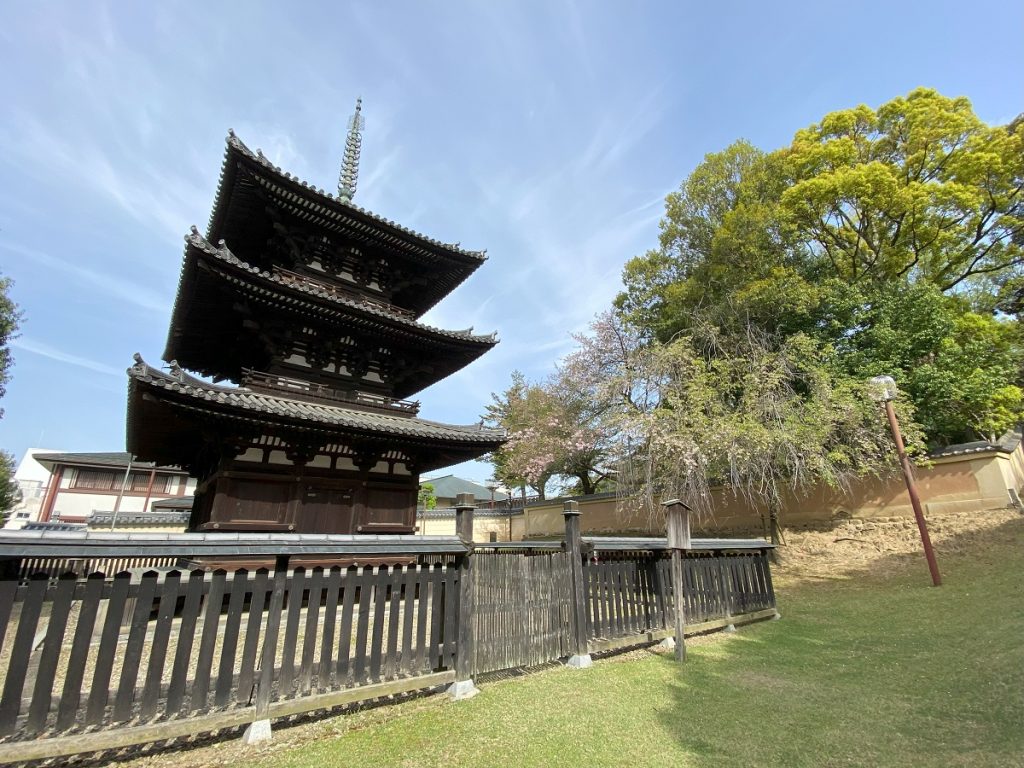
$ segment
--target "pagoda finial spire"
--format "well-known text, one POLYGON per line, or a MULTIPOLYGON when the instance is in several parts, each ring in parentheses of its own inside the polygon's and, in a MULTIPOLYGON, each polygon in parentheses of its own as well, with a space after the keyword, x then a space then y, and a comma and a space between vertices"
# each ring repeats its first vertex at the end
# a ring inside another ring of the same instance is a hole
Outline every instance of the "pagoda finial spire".
POLYGON ((346 140, 344 157, 338 181, 338 190, 339 198, 345 202, 350 202, 356 192, 361 146, 361 133, 366 122, 361 115, 361 97, 356 100, 355 111, 348 123, 348 134, 346 140))

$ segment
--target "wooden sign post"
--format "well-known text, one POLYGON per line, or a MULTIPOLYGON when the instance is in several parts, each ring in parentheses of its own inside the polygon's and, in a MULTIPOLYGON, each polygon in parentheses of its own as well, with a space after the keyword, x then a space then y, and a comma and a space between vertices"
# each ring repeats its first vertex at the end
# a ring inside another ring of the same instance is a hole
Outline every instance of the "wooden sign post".
POLYGON ((479 693, 472 679, 472 663, 474 651, 473 615, 475 608, 475 595, 472 577, 473 516, 476 507, 473 493, 458 494, 455 507, 456 515, 456 534, 470 549, 461 559, 459 566, 459 613, 455 664, 456 680, 448 689, 448 695, 454 700, 467 699, 479 693))
POLYGON ((689 514, 691 510, 685 503, 678 499, 663 502, 666 512, 666 521, 668 545, 671 551, 672 594, 675 622, 676 657, 678 661, 686 661, 685 637, 685 591, 683 564, 683 552, 690 548, 691 543, 689 514))
POLYGON ((593 661, 589 651, 586 627, 586 606, 583 579, 579 502, 574 501, 566 501, 562 510, 565 521, 566 551, 571 571, 573 630, 575 652, 566 663, 570 667, 580 669, 590 667, 593 661))

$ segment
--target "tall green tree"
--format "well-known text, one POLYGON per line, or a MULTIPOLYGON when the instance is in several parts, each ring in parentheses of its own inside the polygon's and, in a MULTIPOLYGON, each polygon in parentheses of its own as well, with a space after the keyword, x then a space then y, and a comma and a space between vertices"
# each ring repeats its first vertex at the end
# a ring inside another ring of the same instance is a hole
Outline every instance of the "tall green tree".
POLYGON ((948 98, 924 88, 874 109, 864 106, 831 114, 796 134, 790 146, 765 154, 741 141, 706 159, 667 201, 659 248, 626 263, 623 290, 616 303, 626 320, 662 342, 693 331, 696 316, 732 332, 750 325, 783 337, 801 333, 836 351, 836 365, 850 377, 891 373, 910 394, 932 445, 997 434, 1021 418, 1020 386, 1024 360, 1015 325, 995 313, 1017 313, 1024 301, 1024 121, 992 128, 978 119, 965 98, 948 98), (968 343, 967 328, 976 328, 987 343, 968 343))
POLYGON ((930 89, 921 88, 874 109, 864 106, 829 114, 820 122, 796 133, 791 146, 780 153, 789 182, 779 201, 791 240, 826 260, 834 273, 849 282, 897 280, 907 278, 926 281, 947 292, 973 277, 1016 272, 1024 262, 1024 251, 1016 238, 1024 227, 1024 127, 990 127, 977 118, 967 98, 948 98, 930 89))
MULTIPOLYGON (((12 283, 9 277, 0 277, 0 399, 6 392, 6 385, 10 378, 13 361, 9 344, 12 339, 16 337, 22 317, 21 312, 9 293, 12 283)), ((0 451, 0 512, 6 512, 21 501, 21 494, 13 477, 15 470, 14 456, 9 453, 0 451)), ((0 409, 0 419, 3 415, 3 409, 0 409)))

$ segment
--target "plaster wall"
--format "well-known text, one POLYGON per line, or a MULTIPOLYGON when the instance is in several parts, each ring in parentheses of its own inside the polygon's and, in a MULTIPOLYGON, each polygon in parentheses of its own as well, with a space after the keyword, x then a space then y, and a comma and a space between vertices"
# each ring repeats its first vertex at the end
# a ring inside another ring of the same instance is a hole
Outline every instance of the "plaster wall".
MULTIPOLYGON (((510 541, 508 517, 483 517, 474 516, 473 540, 480 543, 491 541, 490 534, 495 532, 497 541, 510 541)), ((417 518, 417 533, 421 535, 439 535, 454 536, 456 532, 455 522, 454 518, 417 518)), ((514 524, 515 518, 512 518, 514 524)))
MULTIPOLYGON (((915 471, 918 492, 927 513, 954 513, 1006 507, 1010 503, 1009 488, 1020 492, 1024 486, 1024 446, 1023 442, 1010 453, 997 451, 940 458, 915 471)), ((913 517, 913 512, 902 475, 894 474, 884 478, 868 478, 857 482, 846 492, 822 486, 814 488, 804 495, 789 493, 784 496, 780 515, 785 526, 798 526, 819 523, 839 518, 913 517)), ((760 508, 722 488, 713 490, 713 512, 708 519, 695 522, 695 532, 707 534, 740 531, 759 532, 765 530, 760 508)), ((664 521, 629 518, 617 509, 616 499, 580 501, 581 533, 592 535, 622 532, 663 535, 664 521)), ((549 504, 529 506, 520 520, 513 523, 513 539, 556 537, 564 532, 560 501, 554 501, 549 504)))

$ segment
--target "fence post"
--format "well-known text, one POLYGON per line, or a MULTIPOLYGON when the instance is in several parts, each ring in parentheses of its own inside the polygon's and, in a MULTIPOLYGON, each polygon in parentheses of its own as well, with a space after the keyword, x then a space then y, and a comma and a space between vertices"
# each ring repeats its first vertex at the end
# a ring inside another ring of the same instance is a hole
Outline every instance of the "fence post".
POLYGON ((586 600, 583 580, 582 557, 582 545, 580 531, 580 518, 579 503, 575 501, 565 501, 562 509, 565 523, 566 550, 570 566, 571 578, 573 631, 575 642, 575 652, 566 663, 570 667, 580 669, 592 666, 592 659, 589 653, 586 625, 586 600))
POLYGON ((473 514, 476 507, 473 494, 458 494, 455 507, 456 513, 456 533, 468 549, 459 562, 459 602, 456 656, 455 663, 456 681, 450 685, 447 692, 451 700, 460 700, 469 698, 479 693, 472 679, 472 669, 474 650, 473 618, 475 607, 475 590, 472 582, 473 524, 473 514))
POLYGON ((685 635, 685 590, 682 551, 689 549, 691 544, 689 515, 690 509, 685 503, 678 499, 663 502, 667 518, 667 542, 671 552, 672 587, 675 622, 675 636, 676 644, 675 653, 677 661, 686 661, 685 635))

